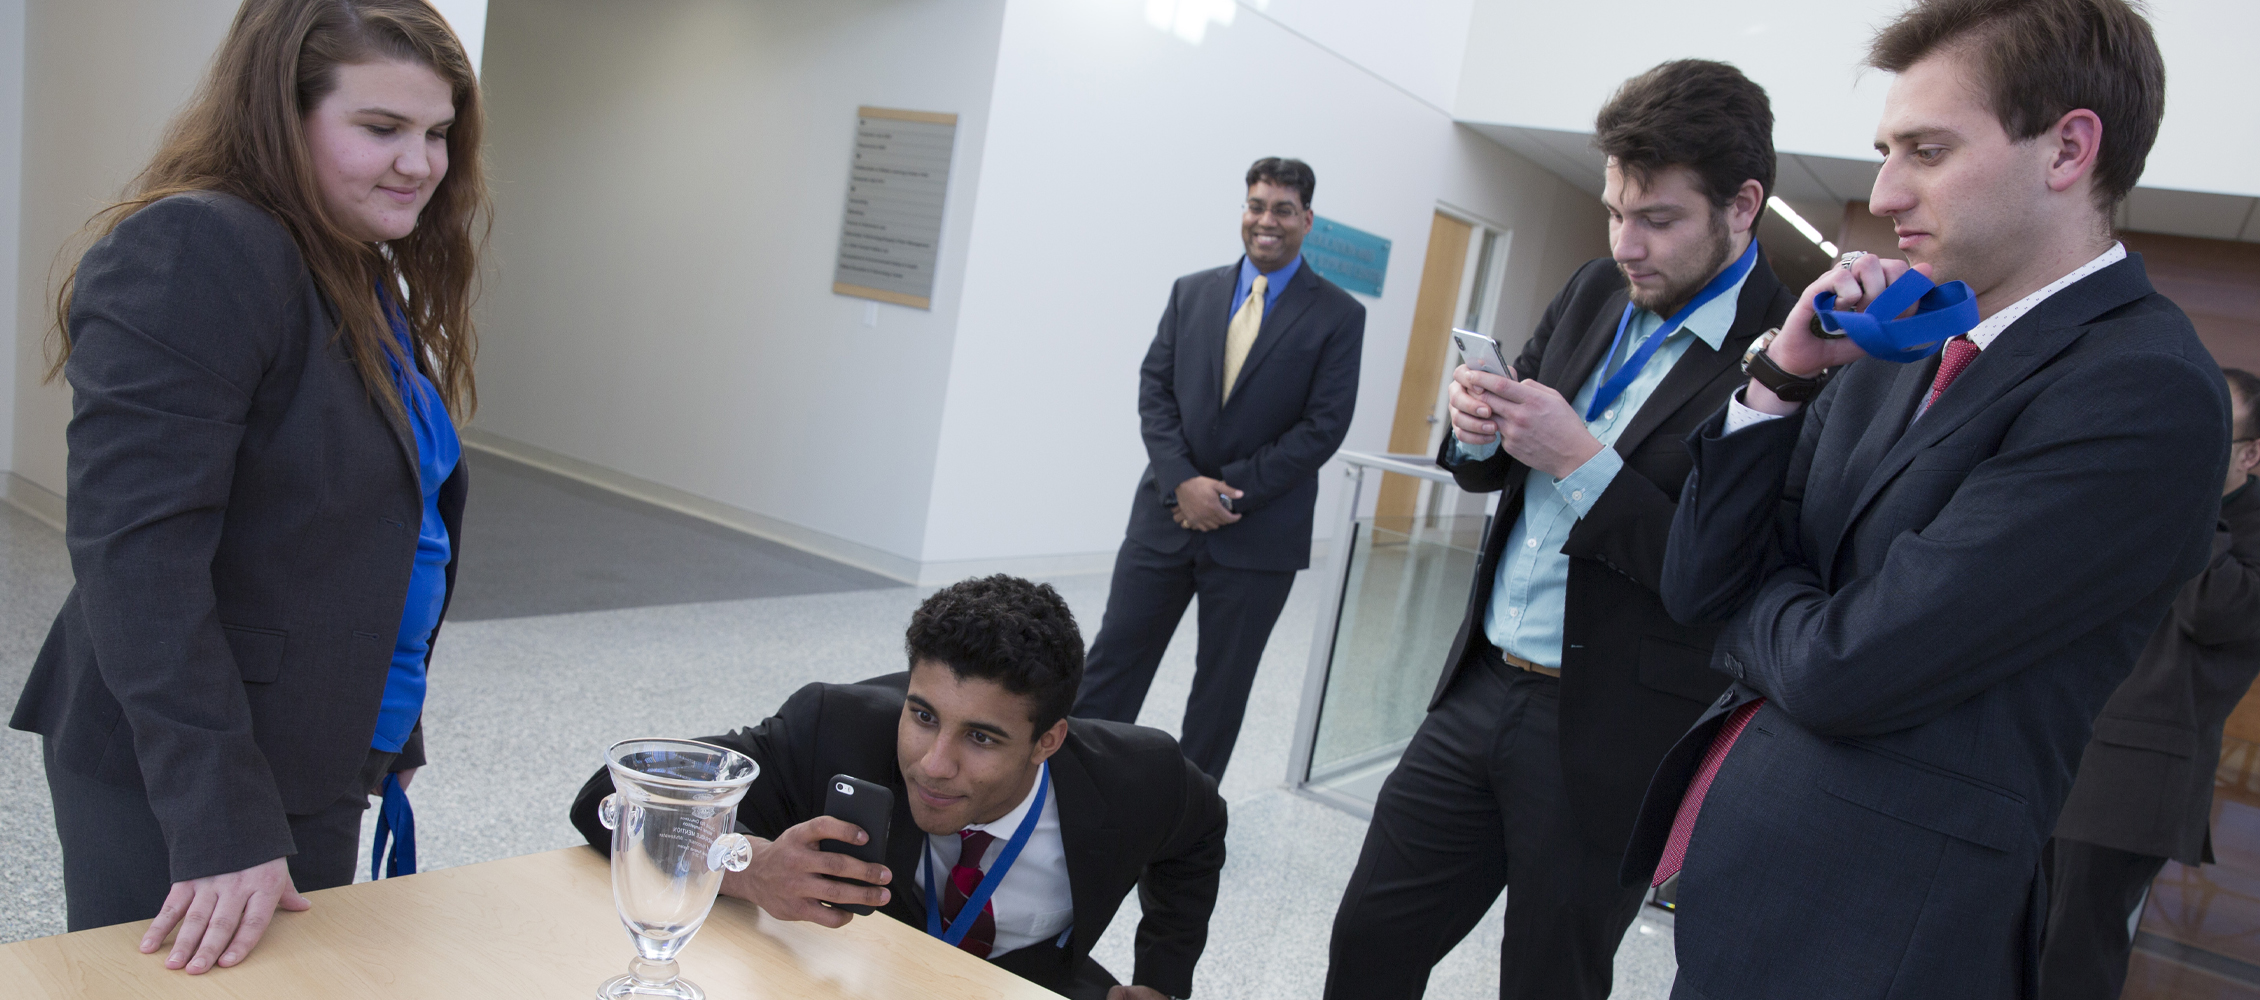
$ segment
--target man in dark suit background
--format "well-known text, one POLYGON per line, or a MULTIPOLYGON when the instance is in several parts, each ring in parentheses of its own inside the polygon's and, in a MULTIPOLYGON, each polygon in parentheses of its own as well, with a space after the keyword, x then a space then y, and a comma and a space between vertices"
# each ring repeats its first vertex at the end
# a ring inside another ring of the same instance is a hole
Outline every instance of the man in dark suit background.
POLYGON ((2111 238, 2112 211, 2139 178, 2163 108, 2163 64, 2147 23, 2121 0, 1920 0, 1876 36, 1867 61, 1894 75, 1875 138, 1885 157, 1869 205, 1894 223, 1900 251, 1937 281, 1964 280, 1975 293, 1980 321, 1933 358, 1906 365, 1863 358, 1853 342, 1814 337, 1811 295, 1834 290, 1840 309, 1859 309, 1909 266, 1865 255, 1815 282, 1751 368, 1753 381, 1691 439, 1696 457, 1667 546, 1662 597, 1682 622, 1724 622, 1713 665, 1735 683, 1664 759, 1648 794, 1625 867, 1627 881, 1678 876, 1675 998, 2028 997, 2035 993, 2046 890, 2039 863, 2097 714, 2127 674, 2182 583, 2203 568, 2212 544, 2231 413, 2220 373, 2181 311, 2151 288, 2140 261, 2111 238), (1790 400, 1835 365, 1843 368, 1809 404, 1790 400))
POLYGON ((1265 157, 1248 168, 1241 262, 1178 278, 1141 371, 1140 412, 1149 465, 1138 486, 1100 630, 1091 650, 1077 717, 1134 723, 1165 650, 1189 602, 1200 599, 1197 669, 1180 737, 1186 756, 1219 781, 1229 761, 1264 647, 1299 570, 1308 566, 1318 469, 1341 445, 1353 416, 1366 310, 1348 294, 1304 265, 1299 249, 1312 224, 1313 172, 1302 161, 1265 157))
MULTIPOLYGON (((750 867, 725 877, 722 894, 752 901, 776 918, 842 926, 851 916, 823 902, 870 905, 914 927, 927 928, 926 884, 940 885, 939 918, 951 929, 964 916, 975 921, 959 946, 1035 983, 1078 1000, 1158 1000, 1189 995, 1225 857, 1226 809, 1211 780, 1185 760, 1168 735, 1145 727, 1065 717, 1081 676, 1083 643, 1067 605, 1051 586, 995 575, 958 583, 929 597, 914 615, 905 640, 911 670, 857 684, 809 684, 760 725, 705 740, 752 756, 763 771, 739 807, 740 830, 757 839, 750 867), (829 780, 839 773, 890 786, 896 799, 884 866, 817 850, 824 839, 865 843, 866 831, 822 814, 829 780), (1132 985, 1124 986, 1088 955, 1133 887, 1143 902, 1132 985), (960 912, 1025 820, 1033 830, 980 913, 960 912), (871 887, 832 881, 824 875, 864 879, 871 887)), ((600 769, 578 793, 570 817, 592 846, 608 852, 612 836, 597 820, 598 803, 614 791, 609 772, 600 769)))
POLYGON ((1597 117, 1596 144, 1609 157, 1602 200, 1609 210, 1612 257, 1586 263, 1554 300, 1512 367, 1525 382, 1459 367, 1450 391, 1453 428, 1438 457, 1467 491, 1504 491, 1484 544, 1469 605, 1426 717, 1383 789, 1334 927, 1326 996, 1348 999, 1420 997, 1433 964, 1458 943, 1508 887, 1499 994, 1519 999, 1603 998, 1610 992, 1614 954, 1644 895, 1618 885, 1618 868, 1643 789, 1658 760, 1727 681, 1707 668, 1715 627, 1678 625, 1654 592, 1677 494, 1691 463, 1682 439, 1746 380, 1737 364, 1750 340, 1785 316, 1792 302, 1753 239, 1776 170, 1767 94, 1729 65, 1691 60, 1664 64, 1625 83, 1597 117))
POLYGON ((2235 421, 2210 563, 2178 593, 2164 623, 2145 646, 2132 674, 2103 707, 2046 855, 2050 909, 2041 955, 2041 993, 2048 1000, 2114 1000, 2124 989, 2131 947, 2129 924, 2168 857, 2192 867, 2214 861, 2210 836, 2212 794, 2226 720, 2260 672, 2260 491, 2252 487, 2254 467, 2260 466, 2260 377, 2235 368, 2224 371, 2234 405, 2235 421))

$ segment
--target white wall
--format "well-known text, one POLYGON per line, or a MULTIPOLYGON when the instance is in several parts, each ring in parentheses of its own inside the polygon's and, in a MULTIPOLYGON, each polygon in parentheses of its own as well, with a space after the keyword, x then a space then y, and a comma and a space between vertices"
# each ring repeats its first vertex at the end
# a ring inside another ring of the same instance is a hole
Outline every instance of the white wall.
MULTIPOLYGON (((1449 62, 1462 47, 1448 15, 1467 5, 1449 0, 1374 7, 1342 0, 1274 0, 1263 16, 1243 7, 1231 25, 1211 25, 1197 46, 1147 24, 1142 0, 1014 0, 1006 17, 970 259, 922 553, 930 578, 945 578, 995 560, 1059 558, 1058 568, 1101 568, 1117 545, 1144 462, 1136 406, 1137 372, 1174 277, 1235 260, 1244 168, 1259 155, 1293 155, 1313 164, 1318 213, 1393 240, 1384 296, 1369 301, 1358 415, 1345 447, 1379 451, 1385 445, 1432 214, 1442 200, 1509 226, 1543 229, 1559 204, 1603 224, 1589 197, 1459 126, 1419 92, 1435 83, 1409 75, 1424 55, 1449 62), (1392 39, 1369 47, 1394 79, 1349 61, 1355 38, 1392 39), (1405 24, 1435 28, 1426 34, 1390 33, 1405 24)), ((1531 286, 1579 261, 1545 260, 1549 240, 1518 234, 1513 251, 1532 254, 1516 306, 1527 310, 1531 286)), ((1339 512, 1340 477, 1328 472, 1319 506, 1322 538, 1339 512)), ((1593 251, 1597 239, 1578 239, 1571 252, 1593 251)))
MULTIPOLYGON (((1805 0, 1726 0, 1697 4, 1648 0, 1611 4, 1474 0, 1462 77, 1453 111, 1462 120, 1587 132, 1601 104, 1622 80, 1668 59, 1696 57, 1731 61, 1768 90, 1776 116, 1775 144, 1780 151, 1873 160, 1873 133, 1890 77, 1859 67, 1872 32, 1905 7, 1905 0, 1846 0, 1818 5, 1805 0)), ((2250 40, 2260 36, 2260 4, 2247 0, 2151 0, 2147 8, 2167 67, 2168 105, 2160 136, 2148 160, 2143 186, 2260 196, 2260 131, 2251 105, 2250 40)))
POLYGON ((447 21, 463 46, 475 72, 481 69, 488 0, 429 0, 447 21))
POLYGON ((7 477, 13 465, 14 440, 13 436, 17 357, 17 312, 19 260, 25 42, 25 6, 23 0, 0 0, 0 497, 7 494, 7 477))
POLYGON ((12 470, 55 495, 63 492, 68 393, 61 383, 39 385, 46 368, 42 346, 50 319, 51 278, 60 252, 95 211, 115 198, 153 152, 162 127, 191 93, 236 11, 237 0, 31 0, 26 4, 18 258, 15 269, 12 470))
POLYGON ((497 214, 490 284, 481 306, 480 413, 473 428, 756 515, 791 538, 884 572, 911 573, 924 546, 926 500, 968 246, 1003 0, 832 0, 687 0, 666 4, 625 4, 612 0, 494 0, 487 14, 486 69, 497 214), (829 292, 858 104, 960 114, 933 310, 876 305, 876 327, 862 326, 868 303, 829 292))

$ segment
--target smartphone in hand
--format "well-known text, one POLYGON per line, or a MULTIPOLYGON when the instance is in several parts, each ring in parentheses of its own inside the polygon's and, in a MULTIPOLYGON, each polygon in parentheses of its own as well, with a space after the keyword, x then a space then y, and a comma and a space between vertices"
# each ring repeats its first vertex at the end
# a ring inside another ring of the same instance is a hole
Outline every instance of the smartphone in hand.
MULTIPOLYGON (((860 845, 829 839, 818 842, 818 849, 830 853, 842 853, 866 862, 884 865, 886 860, 888 832, 893 813, 893 794, 890 788, 844 774, 836 774, 829 780, 824 815, 846 820, 867 833, 867 842, 860 845)), ((862 915, 874 912, 870 905, 825 903, 831 907, 862 915)), ((873 885, 861 880, 825 875, 834 880, 862 886, 873 885)))
POLYGON ((1499 344, 1491 337, 1470 331, 1455 328, 1452 332, 1453 341, 1466 367, 1511 379, 1515 377, 1510 367, 1504 360, 1499 344))

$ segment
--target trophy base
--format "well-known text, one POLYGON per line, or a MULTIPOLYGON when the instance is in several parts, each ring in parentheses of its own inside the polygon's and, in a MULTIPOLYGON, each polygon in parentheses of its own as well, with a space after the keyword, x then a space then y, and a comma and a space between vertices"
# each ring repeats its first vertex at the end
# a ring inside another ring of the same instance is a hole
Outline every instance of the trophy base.
POLYGON ((647 981, 625 974, 606 981, 596 991, 597 1000, 630 1000, 634 998, 668 998, 672 1000, 706 1000, 706 993, 693 983, 679 977, 663 983, 647 981))

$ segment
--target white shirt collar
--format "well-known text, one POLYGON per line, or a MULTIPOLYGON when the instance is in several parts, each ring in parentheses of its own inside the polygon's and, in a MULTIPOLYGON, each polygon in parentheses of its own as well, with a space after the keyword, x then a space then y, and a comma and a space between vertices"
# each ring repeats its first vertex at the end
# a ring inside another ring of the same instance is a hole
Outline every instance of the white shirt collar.
POLYGON ((2125 258, 2127 254, 2123 244, 2115 241, 2109 249, 2089 262, 1982 321, 1967 334, 1969 340, 1983 352, 2002 332, 2051 296, 2088 276, 2125 258))

